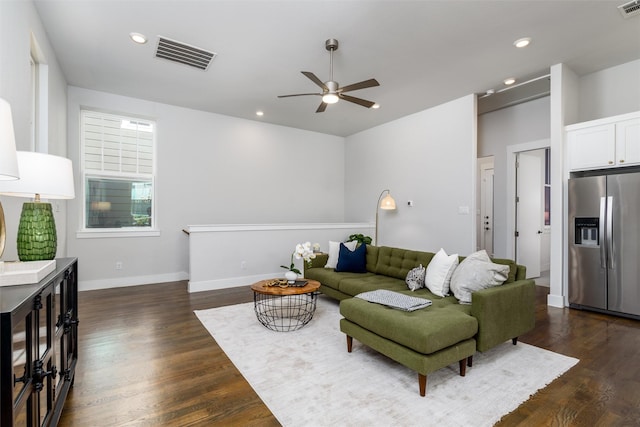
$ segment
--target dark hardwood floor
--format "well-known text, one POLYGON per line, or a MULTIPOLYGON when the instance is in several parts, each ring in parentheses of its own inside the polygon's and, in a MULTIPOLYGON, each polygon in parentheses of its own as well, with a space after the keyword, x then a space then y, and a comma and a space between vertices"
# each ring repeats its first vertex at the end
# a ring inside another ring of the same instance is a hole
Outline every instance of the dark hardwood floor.
MULTIPOLYGON (((75 382, 63 410, 60 426, 202 426, 222 425, 263 426, 280 425, 193 314, 194 310, 252 301, 252 293, 248 287, 190 294, 186 293, 186 282, 169 283, 94 291, 80 292, 79 359, 75 382)), ((575 310, 546 307, 547 288, 539 286, 537 290, 536 329, 521 337, 521 341, 580 359, 576 366, 500 421, 499 426, 640 426, 640 321, 575 310)))

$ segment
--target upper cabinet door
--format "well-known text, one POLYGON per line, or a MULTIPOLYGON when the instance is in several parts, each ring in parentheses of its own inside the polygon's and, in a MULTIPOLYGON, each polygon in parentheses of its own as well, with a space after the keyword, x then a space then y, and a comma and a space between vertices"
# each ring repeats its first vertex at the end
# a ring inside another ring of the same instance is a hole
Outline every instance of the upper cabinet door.
POLYGON ((604 124, 606 125, 594 126, 580 129, 572 130, 567 133, 567 151, 569 166, 569 170, 576 170, 599 169, 607 167, 611 167, 615 165, 616 137, 616 129, 615 124, 604 124))
POLYGON ((632 165, 640 164, 640 118, 636 118, 616 123, 616 160, 619 166, 632 165))

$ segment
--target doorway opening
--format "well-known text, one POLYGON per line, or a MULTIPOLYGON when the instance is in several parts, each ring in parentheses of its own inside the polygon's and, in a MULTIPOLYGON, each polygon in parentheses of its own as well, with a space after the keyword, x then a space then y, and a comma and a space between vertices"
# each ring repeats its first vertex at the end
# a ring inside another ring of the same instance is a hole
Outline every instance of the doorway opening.
POLYGON ((480 196, 477 202, 477 225, 478 223, 476 240, 478 243, 477 250, 485 250, 490 257, 494 257, 494 156, 489 156, 478 159, 478 185, 477 192, 480 196))
POLYGON ((550 234, 551 230, 550 215, 550 192, 551 188, 550 179, 550 149, 547 147, 538 149, 515 152, 515 221, 514 244, 516 263, 527 266, 527 278, 539 278, 542 284, 550 285, 544 282, 544 278, 549 277, 550 259, 550 234))

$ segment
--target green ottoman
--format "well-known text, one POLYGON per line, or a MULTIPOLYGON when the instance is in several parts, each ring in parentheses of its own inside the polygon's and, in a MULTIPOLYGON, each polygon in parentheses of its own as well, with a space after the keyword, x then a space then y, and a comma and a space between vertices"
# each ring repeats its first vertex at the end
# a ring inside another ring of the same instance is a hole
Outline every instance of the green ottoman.
POLYGON ((432 306, 411 312, 404 311, 365 301, 359 298, 350 298, 340 302, 340 312, 344 318, 340 320, 340 330, 347 335, 347 350, 351 352, 353 338, 379 352, 417 372, 419 379, 420 396, 425 396, 427 374, 454 363, 458 361, 461 376, 465 375, 466 365, 471 366, 476 347, 475 336, 478 330, 478 324, 476 318, 459 309, 459 305, 436 301, 432 306))

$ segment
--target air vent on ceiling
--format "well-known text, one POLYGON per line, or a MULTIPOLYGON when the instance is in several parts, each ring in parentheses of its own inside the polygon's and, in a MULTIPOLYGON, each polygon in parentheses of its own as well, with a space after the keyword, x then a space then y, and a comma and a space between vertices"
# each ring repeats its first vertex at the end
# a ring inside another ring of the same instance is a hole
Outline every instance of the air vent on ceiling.
POLYGON ((216 53, 207 51, 203 49, 192 46, 160 36, 158 42, 155 56, 161 58, 187 65, 206 71, 212 60, 216 55, 216 53))
POLYGON ((624 18, 631 18, 629 17, 640 15, 640 0, 633 0, 622 5, 618 6, 618 9, 624 18))

